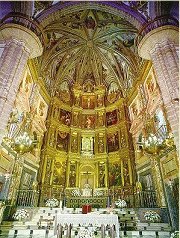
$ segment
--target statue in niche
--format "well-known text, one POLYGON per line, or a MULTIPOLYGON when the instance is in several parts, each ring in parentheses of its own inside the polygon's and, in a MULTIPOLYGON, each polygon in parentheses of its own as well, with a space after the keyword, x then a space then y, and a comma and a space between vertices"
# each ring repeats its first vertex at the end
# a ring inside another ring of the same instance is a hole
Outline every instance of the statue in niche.
POLYGON ((54 147, 55 143, 56 138, 55 140, 55 133, 56 135, 55 131, 51 131, 53 132, 50 132, 49 145, 52 147, 54 147))
POLYGON ((76 185, 76 173, 74 170, 70 172, 69 179, 69 187, 75 187, 76 185))
POLYGON ((103 106, 103 96, 99 95, 97 97, 97 105, 98 107, 103 106))
POLYGON ((93 196, 92 195, 92 190, 89 184, 87 182, 85 185, 84 183, 84 188, 82 190, 82 196, 87 197, 93 196))
POLYGON ((78 113, 74 113, 73 116, 73 124, 74 126, 78 126, 78 113))
POLYGON ((104 115, 102 113, 102 116, 99 112, 98 117, 98 126, 103 126, 104 124, 104 115))
POLYGON ((82 152, 90 152, 92 155, 93 151, 94 143, 94 138, 92 137, 82 137, 82 152))
POLYGON ((105 168, 104 164, 100 164, 99 167, 99 186, 101 187, 105 187, 105 168))
POLYGON ((77 138, 75 137, 72 138, 72 142, 71 151, 73 152, 77 152, 78 150, 77 138))
POLYGON ((99 153, 103 153, 104 151, 104 143, 103 138, 100 137, 98 143, 98 151, 99 153))
POLYGON ((120 138, 121 147, 124 148, 126 147, 126 140, 125 133, 121 131, 121 140, 120 138))

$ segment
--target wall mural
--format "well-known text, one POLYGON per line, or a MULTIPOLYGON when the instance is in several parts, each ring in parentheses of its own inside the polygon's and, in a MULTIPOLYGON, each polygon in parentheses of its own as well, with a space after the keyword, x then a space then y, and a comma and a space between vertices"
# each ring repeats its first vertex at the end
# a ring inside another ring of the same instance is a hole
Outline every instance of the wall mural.
POLYGON ((71 122, 71 113, 63 109, 61 109, 60 112, 60 120, 62 124, 66 124, 64 125, 70 126, 71 122))
POLYGON ((117 111, 115 110, 111 112, 107 112, 106 115, 107 126, 110 126, 116 124, 118 119, 117 118, 117 111))
POLYGON ((67 153, 68 149, 69 135, 69 133, 65 132, 63 132, 59 131, 57 135, 57 138, 56 149, 62 151, 66 151, 67 153))
POLYGON ((119 148, 119 137, 118 132, 113 133, 109 134, 107 136, 107 142, 108 152, 113 152, 118 150, 119 148))
POLYGON ((109 166, 109 186, 121 186, 122 184, 121 171, 121 167, 120 162, 116 163, 110 163, 109 166))
POLYGON ((53 181, 53 184, 64 186, 65 185, 66 173, 66 161, 60 161, 57 159, 56 158, 54 165, 53 181))

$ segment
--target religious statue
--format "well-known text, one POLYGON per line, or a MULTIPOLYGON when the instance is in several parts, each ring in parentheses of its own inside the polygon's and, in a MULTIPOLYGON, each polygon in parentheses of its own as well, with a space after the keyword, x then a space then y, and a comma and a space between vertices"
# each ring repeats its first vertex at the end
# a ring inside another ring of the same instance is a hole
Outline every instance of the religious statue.
POLYGON ((92 195, 92 190, 89 184, 87 182, 85 185, 84 183, 84 188, 82 190, 82 196, 87 197, 93 196, 92 195))

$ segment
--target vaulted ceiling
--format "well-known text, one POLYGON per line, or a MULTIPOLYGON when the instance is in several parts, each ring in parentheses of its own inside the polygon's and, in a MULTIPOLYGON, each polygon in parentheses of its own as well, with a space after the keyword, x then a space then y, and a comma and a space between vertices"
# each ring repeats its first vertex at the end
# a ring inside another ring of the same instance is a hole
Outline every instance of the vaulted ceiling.
POLYGON ((57 89, 62 81, 67 80, 71 86, 72 85, 77 82, 80 86, 87 80, 91 80, 95 86, 104 84, 107 88, 113 81, 116 84, 125 96, 128 89, 132 87, 133 83, 137 78, 141 67, 142 61, 138 56, 136 47, 133 43, 138 31, 137 27, 138 27, 137 21, 133 21, 132 17, 129 16, 129 22, 128 19, 128 14, 121 13, 116 11, 111 7, 104 7, 85 3, 83 4, 67 7, 68 8, 58 9, 58 5, 52 7, 51 11, 40 14, 37 18, 40 21, 44 31, 46 41, 45 42, 44 52, 42 56, 39 60, 40 70, 47 86, 51 93, 57 89))

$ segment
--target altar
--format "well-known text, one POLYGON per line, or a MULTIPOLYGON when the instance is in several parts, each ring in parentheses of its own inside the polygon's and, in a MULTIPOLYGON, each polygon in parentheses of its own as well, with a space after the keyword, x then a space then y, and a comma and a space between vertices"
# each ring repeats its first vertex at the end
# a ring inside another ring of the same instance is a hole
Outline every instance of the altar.
POLYGON ((96 213, 80 214, 62 214, 58 213, 57 216, 57 225, 64 226, 69 226, 76 227, 74 226, 81 227, 100 227, 102 228, 108 225, 110 225, 112 228, 114 224, 115 230, 115 237, 117 237, 119 238, 119 227, 118 216, 115 214, 100 214, 96 213))

